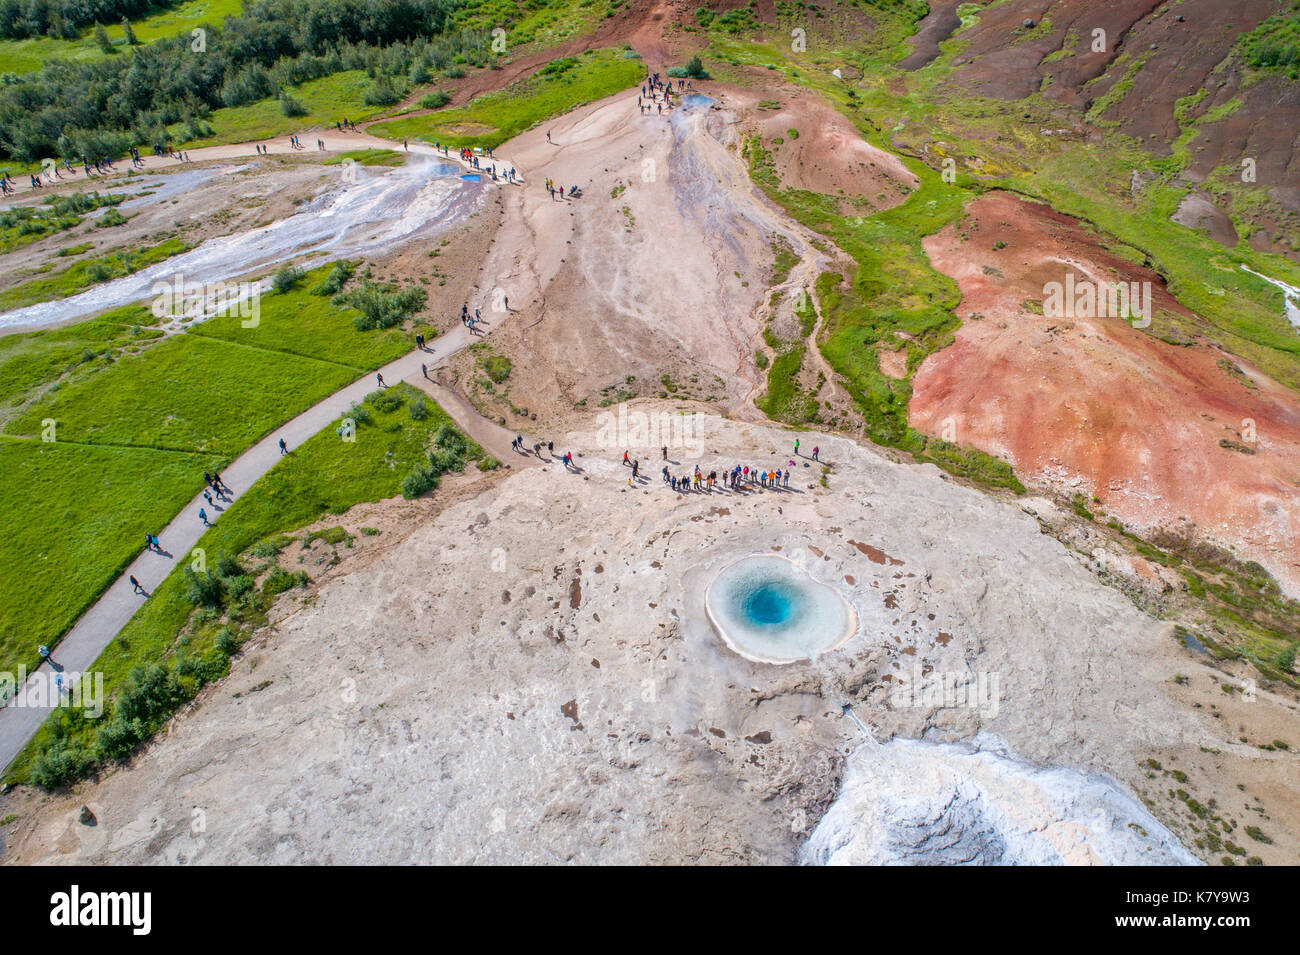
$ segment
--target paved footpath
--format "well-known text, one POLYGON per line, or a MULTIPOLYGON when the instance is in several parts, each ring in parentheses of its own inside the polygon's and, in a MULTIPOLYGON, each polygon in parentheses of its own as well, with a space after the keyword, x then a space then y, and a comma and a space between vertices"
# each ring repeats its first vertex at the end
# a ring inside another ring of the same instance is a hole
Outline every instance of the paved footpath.
MULTIPOLYGON (((146 598, 134 593, 128 578, 133 575, 151 594, 179 562, 186 560, 206 529, 197 515, 201 506, 208 511, 210 521, 217 522, 221 516, 199 494, 159 534, 161 547, 170 557, 145 550, 101 596, 55 647, 52 656, 57 667, 72 674, 88 671, 104 649, 136 613, 146 598)), ((352 384, 326 398, 288 422, 245 451, 220 473, 224 484, 228 485, 235 500, 280 461, 279 440, 283 438, 291 451, 344 415, 351 405, 378 388, 376 372, 370 372, 352 384)), ((40 666, 14 696, 14 702, 0 710, 0 766, 8 766, 40 726, 50 711, 49 705, 15 705, 26 699, 45 701, 46 693, 33 688, 38 680, 48 688, 52 677, 48 661, 40 666)), ((406 379, 417 384, 423 381, 420 364, 432 368, 481 338, 459 325, 426 345, 425 351, 415 350, 377 370, 390 387, 406 379)), ((140 527, 139 539, 151 528, 140 527)), ((501 459, 520 466, 507 456, 501 459)))

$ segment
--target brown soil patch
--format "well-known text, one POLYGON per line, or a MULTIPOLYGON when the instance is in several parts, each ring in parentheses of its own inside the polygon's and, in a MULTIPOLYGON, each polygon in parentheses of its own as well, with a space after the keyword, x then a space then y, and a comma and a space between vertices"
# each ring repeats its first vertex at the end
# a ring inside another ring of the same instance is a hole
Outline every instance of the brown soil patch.
POLYGON ((907 377, 907 354, 906 349, 895 351, 877 350, 880 371, 890 379, 901 380, 907 377))

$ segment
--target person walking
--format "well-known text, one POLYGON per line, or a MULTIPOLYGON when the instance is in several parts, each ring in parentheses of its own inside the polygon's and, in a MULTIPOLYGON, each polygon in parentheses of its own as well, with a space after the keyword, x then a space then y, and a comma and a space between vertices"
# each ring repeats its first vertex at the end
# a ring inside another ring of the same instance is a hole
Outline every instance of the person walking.
POLYGON ((815 445, 812 454, 812 460, 819 461, 819 447, 815 445))
POLYGON ((421 366, 422 376, 426 379, 428 379, 427 368, 426 364, 422 363, 421 366))
POLYGON ((622 462, 624 466, 630 466, 629 452, 625 450, 622 462))
POLYGON ((281 456, 287 455, 287 446, 285 441, 282 437, 279 441, 279 448, 281 456))
POLYGON ((205 509, 201 508, 199 510, 199 516, 204 526, 211 526, 206 513, 205 509))
POLYGON ((129 581, 133 589, 133 593, 139 594, 144 593, 147 597, 147 592, 143 589, 134 575, 129 575, 129 581))
POLYGON ((799 457, 799 452, 800 442, 798 439, 795 439, 794 444, 794 454, 799 457))
POLYGON ((378 373, 377 372, 376 377, 379 388, 385 388, 387 387, 384 381, 382 374, 378 373))

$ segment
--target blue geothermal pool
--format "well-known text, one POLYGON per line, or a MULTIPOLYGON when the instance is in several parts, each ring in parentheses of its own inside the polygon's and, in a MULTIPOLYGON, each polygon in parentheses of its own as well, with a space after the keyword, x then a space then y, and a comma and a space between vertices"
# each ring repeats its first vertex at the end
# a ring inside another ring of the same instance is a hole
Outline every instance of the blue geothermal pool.
POLYGON ((847 640, 857 629, 856 612, 837 590, 818 582, 787 558, 774 555, 756 555, 739 560, 720 571, 705 594, 705 608, 716 630, 731 649, 751 660, 780 664, 812 659, 847 640))

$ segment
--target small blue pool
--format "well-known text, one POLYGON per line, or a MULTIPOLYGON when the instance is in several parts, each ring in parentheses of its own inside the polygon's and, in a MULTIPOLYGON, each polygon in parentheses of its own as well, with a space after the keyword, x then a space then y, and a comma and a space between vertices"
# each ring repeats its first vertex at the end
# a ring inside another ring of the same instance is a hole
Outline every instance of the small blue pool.
POLYGON ((731 649, 753 661, 782 664, 812 659, 846 641, 857 631, 857 615, 851 604, 837 590, 810 577, 804 569, 785 557, 770 554, 749 556, 734 563, 719 572, 705 593, 705 610, 718 633, 731 649))
POLYGON ((482 178, 480 174, 474 173, 468 173, 460 176, 462 180, 474 182, 480 182, 482 178))

